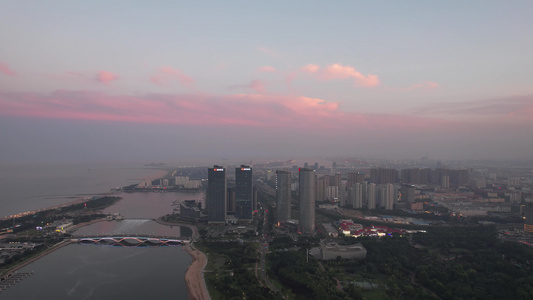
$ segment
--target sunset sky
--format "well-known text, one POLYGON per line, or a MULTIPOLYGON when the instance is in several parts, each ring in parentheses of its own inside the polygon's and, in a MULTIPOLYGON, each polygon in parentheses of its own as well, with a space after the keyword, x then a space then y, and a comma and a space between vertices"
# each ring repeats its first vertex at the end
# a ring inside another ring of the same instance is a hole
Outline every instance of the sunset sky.
POLYGON ((176 1, 0 1, 0 161, 39 161, 114 160, 175 161, 189 158, 292 157, 326 155, 417 159, 427 154, 433 159, 533 159, 533 1, 203 1, 184 3, 176 1))

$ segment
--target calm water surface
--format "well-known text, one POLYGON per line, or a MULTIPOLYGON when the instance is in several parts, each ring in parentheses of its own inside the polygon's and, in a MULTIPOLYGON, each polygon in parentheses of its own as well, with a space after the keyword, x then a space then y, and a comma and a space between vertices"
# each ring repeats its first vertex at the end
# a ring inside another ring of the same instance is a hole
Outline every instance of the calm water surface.
POLYGON ((109 192, 111 188, 139 183, 144 179, 152 179, 165 175, 166 171, 162 170, 148 169, 139 164, 97 163, 53 164, 39 163, 41 164, 20 163, 14 164, 0 163, 0 217, 8 216, 14 214, 48 207, 69 202, 85 194, 95 194, 109 192))
POLYGON ((88 246, 74 244, 62 248, 23 268, 18 272, 30 272, 34 270, 34 274, 0 294, 0 299, 138 299, 187 299, 187 289, 184 279, 186 270, 191 261, 191 257, 179 247, 133 248, 101 246, 88 246))
MULTIPOLYGON (((34 274, 0 294, 1 299, 186 299, 188 295, 184 278, 186 270, 191 261, 190 257, 180 246, 174 247, 136 248, 79 245, 73 244, 60 249, 23 268, 19 272, 34 271, 34 274)), ((165 171, 130 167, 92 164, 93 165, 64 165, 28 166, 0 165, 0 190, 3 194, 0 199, 0 216, 54 205, 70 201, 79 194, 85 194, 107 192, 112 187, 136 183, 145 178, 155 178, 164 175, 165 171)), ((176 237, 190 237, 191 229, 161 225, 152 220, 172 212, 174 200, 193 200, 203 201, 204 193, 123 193, 117 195, 123 198, 114 205, 106 209, 104 213, 119 213, 127 219, 122 221, 105 221, 79 229, 74 235, 83 236, 109 234, 124 235, 162 235, 176 237)))

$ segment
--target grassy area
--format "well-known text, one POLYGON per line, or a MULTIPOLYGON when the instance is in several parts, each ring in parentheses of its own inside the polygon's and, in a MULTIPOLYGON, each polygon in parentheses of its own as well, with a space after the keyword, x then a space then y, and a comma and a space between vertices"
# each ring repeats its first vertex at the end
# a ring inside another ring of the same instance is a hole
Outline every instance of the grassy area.
POLYGON ((371 290, 363 290, 363 296, 368 300, 386 300, 391 298, 387 295, 386 290, 373 289, 371 290))

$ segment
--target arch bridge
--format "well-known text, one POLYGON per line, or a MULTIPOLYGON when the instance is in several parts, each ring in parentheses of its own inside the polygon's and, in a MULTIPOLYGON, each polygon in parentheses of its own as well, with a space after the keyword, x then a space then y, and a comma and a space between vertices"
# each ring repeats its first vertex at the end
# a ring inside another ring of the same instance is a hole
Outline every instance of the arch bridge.
POLYGON ((154 247, 175 246, 184 245, 190 242, 188 240, 168 238, 169 237, 148 236, 144 236, 140 237, 136 236, 95 236, 91 237, 82 237, 71 240, 74 242, 84 245, 116 246, 123 247, 154 247))

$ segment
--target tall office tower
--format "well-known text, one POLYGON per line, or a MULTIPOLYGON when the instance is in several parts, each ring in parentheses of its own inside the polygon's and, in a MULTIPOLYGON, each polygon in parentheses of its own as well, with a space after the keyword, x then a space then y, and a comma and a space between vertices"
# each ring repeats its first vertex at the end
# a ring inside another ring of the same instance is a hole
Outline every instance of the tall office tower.
POLYGON ((214 167, 208 169, 208 183, 206 199, 207 201, 208 223, 225 223, 226 213, 227 192, 226 187, 226 172, 224 168, 220 166, 216 165, 214 167))
POLYGON ((291 192, 292 176, 289 171, 276 170, 276 193, 277 215, 277 222, 285 222, 291 219, 291 192))
POLYGON ((415 197, 415 187, 412 185, 403 184, 401 187, 401 198, 402 202, 407 204, 414 203, 415 197))
POLYGON ((229 215, 234 215, 235 213, 235 195, 236 197, 235 191, 235 187, 228 187, 227 190, 227 202, 226 213, 229 215))
POLYGON ((314 233, 315 217, 315 205, 316 177, 314 171, 310 169, 302 168, 299 171, 299 199, 299 221, 300 229, 303 233, 312 234, 314 233))
POLYGON ((448 189, 450 186, 450 177, 446 175, 442 177, 441 183, 441 187, 445 189, 448 189))
POLYGON ((375 209, 376 207, 376 184, 372 183, 369 183, 367 187, 367 203, 368 209, 375 209))
POLYGON ((316 182, 316 201, 319 202, 325 201, 326 199, 325 194, 326 196, 326 185, 323 179, 317 179, 316 182))
POLYGON ((236 186, 235 189, 235 216, 240 220, 252 220, 253 196, 253 187, 252 168, 245 165, 241 165, 241 167, 235 169, 236 186))
POLYGON ((348 190, 349 193, 349 197, 351 205, 353 208, 358 209, 362 208, 363 200, 363 193, 362 184, 360 183, 356 183, 348 190))
POLYGON ((380 185, 379 190, 381 205, 387 210, 392 210, 394 205, 394 185, 389 183, 389 184, 380 185))

